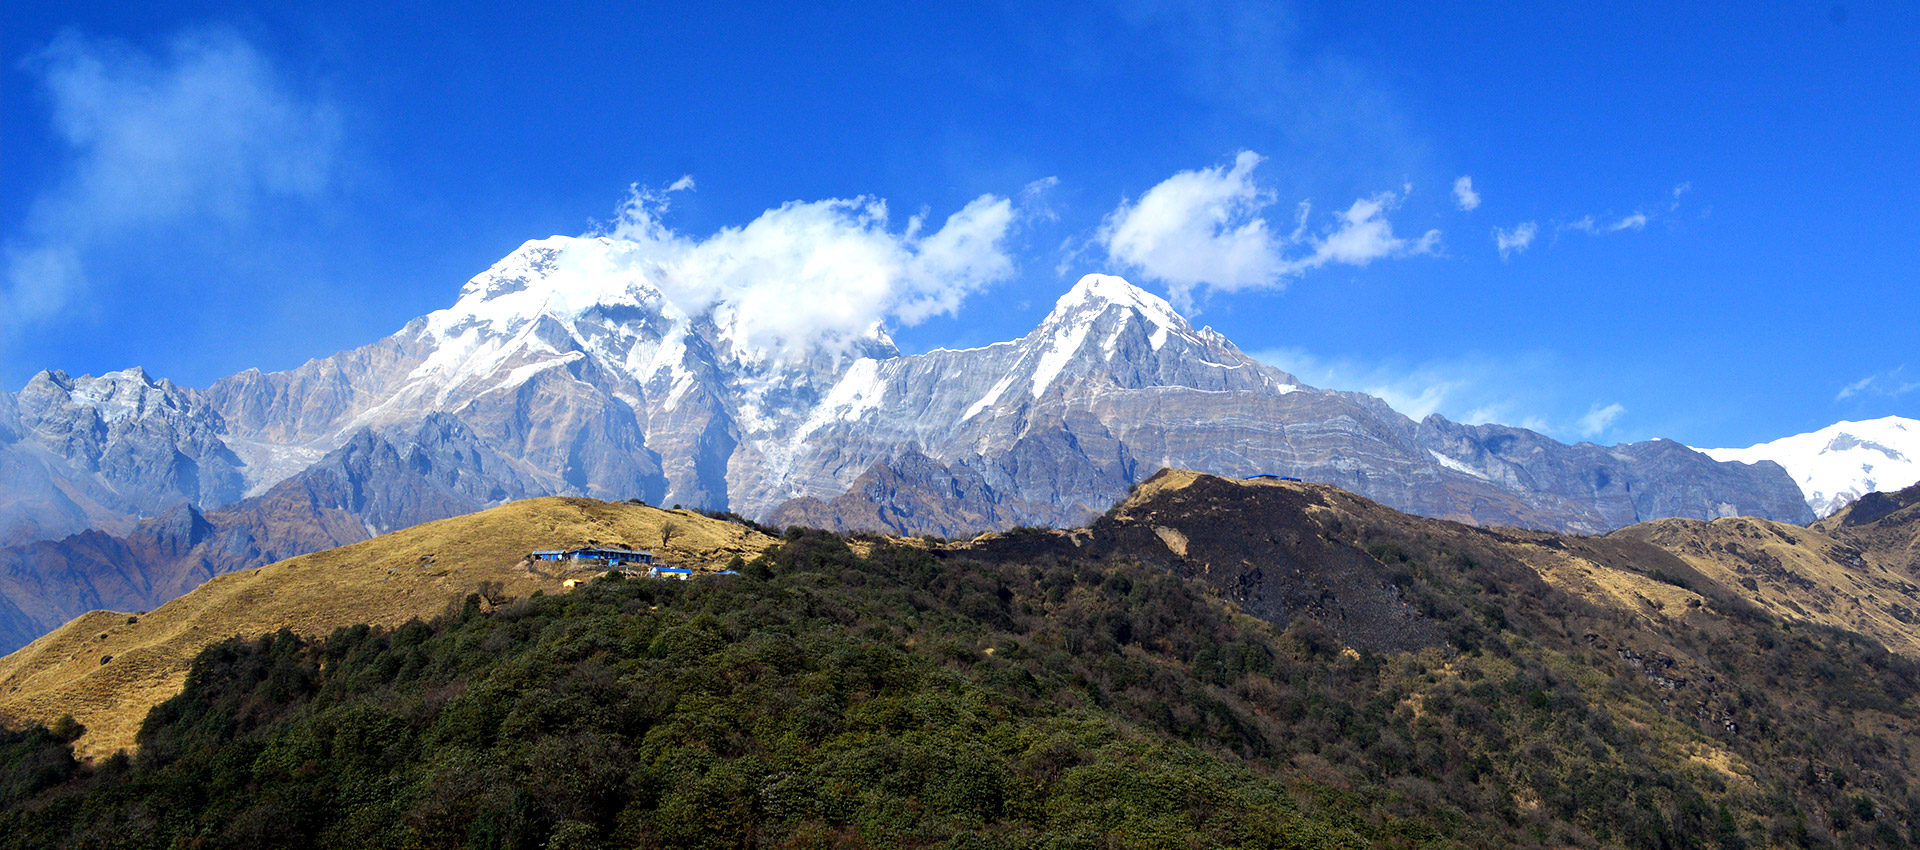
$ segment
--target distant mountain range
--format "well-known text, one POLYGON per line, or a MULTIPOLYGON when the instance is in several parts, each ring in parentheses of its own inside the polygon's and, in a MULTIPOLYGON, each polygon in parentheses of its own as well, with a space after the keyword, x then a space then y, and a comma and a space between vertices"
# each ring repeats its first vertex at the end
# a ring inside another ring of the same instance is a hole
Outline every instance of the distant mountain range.
POLYGON ((1796 483, 1777 462, 1724 462, 1666 439, 1613 446, 1567 445, 1523 428, 1408 419, 1374 396, 1312 387, 1249 357, 1215 330, 1194 327, 1161 299, 1110 275, 1083 277, 1026 337, 981 348, 903 355, 880 326, 854 339, 797 352, 755 344, 727 302, 689 313, 667 296, 625 242, 558 237, 529 242, 463 286, 454 305, 415 320, 390 337, 279 373, 249 370, 196 390, 132 369, 89 378, 43 371, 16 394, 0 394, 0 544, 8 601, 41 631, 90 606, 145 608, 181 591, 184 576, 216 573, 530 496, 568 494, 728 510, 752 517, 943 536, 1018 525, 1070 525, 1088 520, 1163 467, 1190 468, 1227 476, 1286 475, 1339 486, 1408 512, 1481 524, 1599 533, 1652 518, 1749 515, 1803 524, 1815 518, 1796 483), (80 532, 130 545, 157 534, 173 541, 153 558, 74 553, 80 532))
POLYGON ((1717 460, 1751 463, 1774 461, 1785 468, 1802 490, 1811 509, 1822 518, 1869 493, 1897 491, 1920 481, 1920 420, 1891 416, 1867 421, 1845 421, 1811 432, 1787 437, 1741 449, 1700 449, 1717 460))

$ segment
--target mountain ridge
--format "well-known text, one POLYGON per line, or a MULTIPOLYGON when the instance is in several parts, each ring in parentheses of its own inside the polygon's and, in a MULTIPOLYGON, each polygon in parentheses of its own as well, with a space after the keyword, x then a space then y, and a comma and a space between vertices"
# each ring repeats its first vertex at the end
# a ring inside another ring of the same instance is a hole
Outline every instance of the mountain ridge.
POLYGON ((946 465, 967 464, 995 488, 1030 505, 1055 505, 1084 520, 1160 466, 1192 466, 1232 474, 1271 472, 1311 475, 1435 515, 1597 532, 1654 516, 1744 513, 1805 520, 1778 500, 1777 483, 1699 463, 1678 475, 1714 477, 1706 491, 1663 500, 1651 479, 1623 506, 1608 486, 1638 459, 1577 449, 1514 428, 1495 433, 1434 419, 1414 424, 1371 396, 1316 389, 1252 359, 1211 328, 1193 328, 1168 302, 1115 276, 1087 275, 1061 296, 1046 317, 1024 338, 977 348, 903 355, 878 326, 837 350, 813 349, 799 356, 755 348, 733 324, 726 304, 684 311, 649 277, 656 272, 617 239, 556 237, 531 241, 464 285, 454 306, 421 317, 388 338, 278 373, 242 372, 201 391, 172 390, 196 418, 189 437, 216 431, 224 441, 199 453, 226 484, 207 495, 174 487, 174 497, 208 507, 260 492, 339 447, 362 428, 388 428, 439 413, 453 415, 545 492, 692 504, 764 517, 790 498, 835 498, 865 470, 911 446, 946 465), (1502 442, 1605 469, 1597 486, 1501 449, 1502 442), (1211 423, 1238 423, 1207 440, 1193 437, 1211 423))
MULTIPOLYGON (((539 808, 529 847, 545 832, 681 847, 706 834, 729 846, 819 823, 865 841, 978 831, 981 819, 915 819, 983 799, 996 836, 1072 831, 1124 794, 1130 811, 1160 812, 1181 845, 1221 810, 1209 782, 1128 783, 1164 760, 1139 747, 1090 778, 1074 745, 1098 716, 1235 761, 1277 781, 1261 811, 1334 811, 1357 832, 1331 846, 1884 846, 1906 846, 1920 814, 1910 799, 1920 674, 1910 627, 1904 654, 1826 618, 1774 612, 1676 553, 1628 533, 1591 537, 1469 525, 1408 515, 1326 484, 1238 479, 1164 469, 1086 527, 990 533, 961 543, 843 538, 794 528, 775 546, 746 525, 629 504, 542 497, 217 579, 159 610, 136 616, 94 612, 0 662, 0 708, 15 725, 88 709, 84 718, 0 740, 14 753, 73 737, 97 762, 23 784, 81 804, 0 808, 0 824, 121 845, 143 840, 139 809, 191 812, 179 830, 220 823, 224 840, 277 835, 268 845, 404 846, 429 832, 449 846, 513 809, 517 787, 539 808), (749 554, 738 578, 693 581, 603 580, 559 592, 522 558, 559 537, 635 543, 663 534, 671 522, 678 553, 719 560, 749 554), (937 783, 948 767, 1000 764, 958 794, 937 783), (567 809, 563 791, 612 788, 614 804, 567 809), (1058 812, 1015 802, 1076 791, 1086 796, 1058 812), (1029 735, 983 721, 1065 720, 1029 735), (107 755, 132 740, 141 747, 129 760, 107 755), (926 749, 928 740, 967 742, 971 748, 926 749), (874 795, 918 801, 883 808, 874 795)), ((1911 534, 1920 489, 1841 524, 1911 534)), ((1091 843, 1138 835, 1132 815, 1101 821, 1091 843)), ((1231 838, 1211 826, 1224 847, 1290 834, 1266 827, 1231 838)), ((1699 522, 1718 531, 1755 520, 1699 522)))
MULTIPOLYGON (((867 473, 917 454, 933 464, 900 478, 991 497, 977 512, 944 517, 917 484, 885 491, 921 504, 878 504, 875 517, 918 510, 926 533, 958 535, 990 528, 1085 523, 1163 467, 1190 467, 1230 476, 1281 474, 1334 484, 1414 513, 1476 523, 1599 533, 1656 517, 1754 515, 1804 523, 1813 516, 1778 465, 1721 463, 1670 441, 1571 447, 1521 428, 1408 419, 1374 396, 1316 388, 1251 358, 1215 330, 1194 327, 1164 300, 1113 275, 1084 275, 1025 337, 978 348, 902 354, 879 325, 803 350, 754 338, 724 301, 685 307, 667 295, 690 284, 666 279, 633 244, 602 237, 531 240, 466 283, 452 306, 415 319, 391 336, 280 372, 245 371, 195 390, 132 369, 92 379, 44 373, 0 407, 0 528, 21 540, 60 538, 91 528, 124 538, 144 520, 187 503, 209 516, 246 501, 237 527, 300 529, 289 540, 325 546, 530 495, 568 495, 686 505, 767 518, 803 499, 815 524, 850 528, 869 510, 841 499, 867 473), (272 503, 273 522, 240 521, 272 503)), ((70 582, 60 614, 89 598, 87 567, 25 577, 18 585, 70 582)), ((247 557, 216 559, 215 571, 255 566, 294 551, 265 543, 233 546, 247 557)), ((31 593, 13 601, 21 611, 40 605, 31 593)), ((73 563, 99 563, 98 550, 73 563)))

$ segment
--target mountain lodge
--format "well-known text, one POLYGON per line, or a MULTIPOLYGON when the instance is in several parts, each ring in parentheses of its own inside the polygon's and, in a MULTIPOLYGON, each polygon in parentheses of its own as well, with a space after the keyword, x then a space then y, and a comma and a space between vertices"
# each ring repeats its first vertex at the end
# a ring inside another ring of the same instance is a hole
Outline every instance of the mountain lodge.
POLYGON ((616 567, 633 564, 650 565, 654 562, 652 552, 613 547, 589 546, 563 550, 536 550, 530 554, 533 560, 584 562, 589 565, 597 562, 607 567, 616 567))

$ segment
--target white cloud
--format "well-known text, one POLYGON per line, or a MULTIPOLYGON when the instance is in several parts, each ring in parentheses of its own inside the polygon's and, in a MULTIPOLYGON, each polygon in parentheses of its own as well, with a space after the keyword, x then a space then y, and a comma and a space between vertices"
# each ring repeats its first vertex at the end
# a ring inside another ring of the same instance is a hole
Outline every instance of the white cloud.
POLYGON ((21 230, 5 244, 5 282, 0 301, 15 322, 47 318, 61 311, 84 287, 88 253, 136 228, 200 225, 243 228, 265 205, 287 199, 314 199, 331 187, 337 167, 341 122, 329 103, 290 92, 266 58, 237 36, 221 32, 194 32, 175 38, 158 57, 117 42, 94 41, 70 32, 61 36, 22 65, 42 83, 52 108, 53 132, 70 154, 50 188, 31 203, 21 230))
MULTIPOLYGON (((1549 227, 1556 243, 1560 233, 1571 231, 1598 237, 1628 231, 1641 232, 1657 220, 1668 218, 1679 209, 1682 197, 1692 190, 1691 182, 1681 182, 1670 189, 1666 200, 1620 216, 1587 214, 1575 219, 1549 222, 1549 227), (1650 207, 1654 212, 1646 212, 1650 207)), ((1494 229, 1494 240, 1503 260, 1527 249, 1537 234, 1538 228, 1532 221, 1509 230, 1494 229)))
POLYGON ((1603 406, 1595 404, 1577 421, 1577 432, 1584 437, 1593 437, 1598 436, 1610 429, 1626 411, 1625 407, 1617 402, 1603 406))
POLYGON ((1473 189, 1471 176, 1461 176, 1453 183, 1453 190, 1458 208, 1463 211, 1471 211, 1477 208, 1481 202, 1481 196, 1473 189))
POLYGON ((1906 375, 1906 366, 1902 365, 1890 371, 1868 376, 1845 386, 1836 394, 1835 401, 1840 401, 1861 396, 1898 397, 1920 389, 1920 381, 1911 380, 1906 375))
POLYGON ((1838 392, 1835 398, 1836 401, 1844 400, 1858 395, 1872 386, 1878 376, 1868 376, 1845 386, 1838 392))
POLYGON ((1287 233, 1276 232, 1261 213, 1276 202, 1275 194, 1258 186, 1251 175, 1264 158, 1244 150, 1228 165, 1180 172, 1154 186, 1136 201, 1123 201, 1103 222, 1096 237, 1112 260, 1168 285, 1177 303, 1190 304, 1193 290, 1202 287, 1225 291, 1279 286, 1286 278, 1333 263, 1364 266, 1378 259, 1432 252, 1439 242, 1439 230, 1431 230, 1415 241, 1394 236, 1386 213, 1397 206, 1403 195, 1387 191, 1357 200, 1317 234, 1309 232, 1310 203, 1297 204, 1293 229, 1287 233))
POLYGON ((1016 206, 1021 216, 1027 220, 1058 221, 1059 215, 1049 202, 1049 198, 1060 182, 1057 177, 1050 176, 1028 182, 1019 193, 1016 206))
POLYGON ((1517 225, 1511 229, 1493 228, 1493 237, 1502 259, 1507 259, 1513 254, 1523 252, 1531 245, 1537 234, 1537 226, 1535 222, 1529 221, 1517 225))
POLYGON ((1592 235, 1603 235, 1628 230, 1638 231, 1644 229, 1648 221, 1648 216, 1643 213, 1637 212, 1610 222, 1601 222, 1592 214, 1562 225, 1562 229, 1582 232, 1592 235))
POLYGON ((987 194, 975 199, 928 234, 924 216, 911 216, 902 233, 891 230, 885 201, 866 197, 789 203, 767 211, 745 226, 725 228, 703 240, 676 233, 660 221, 668 203, 667 193, 634 188, 607 235, 628 242, 622 261, 651 268, 651 277, 683 311, 697 315, 710 310, 748 351, 786 359, 819 349, 839 350, 891 320, 910 325, 956 310, 966 297, 1013 274, 1015 264, 1002 245, 1015 222, 1016 210, 1010 199, 987 194))

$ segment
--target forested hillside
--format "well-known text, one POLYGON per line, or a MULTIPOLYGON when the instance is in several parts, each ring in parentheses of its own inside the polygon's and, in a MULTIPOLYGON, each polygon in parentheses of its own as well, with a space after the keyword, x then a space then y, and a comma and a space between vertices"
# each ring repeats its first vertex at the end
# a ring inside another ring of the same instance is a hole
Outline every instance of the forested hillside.
POLYGON ((197 658, 184 691, 148 716, 137 753, 82 767, 64 749, 72 727, 8 732, 0 760, 0 842, 10 847, 1902 847, 1920 840, 1914 761, 1920 669, 1858 634, 1776 619, 1658 550, 1633 541, 1520 536, 1404 517, 1326 487, 1253 487, 1201 477, 1142 492, 1085 531, 1023 531, 962 546, 854 539, 797 530, 735 577, 686 583, 604 579, 573 591, 492 605, 477 595, 437 619, 388 630, 346 627, 321 640, 288 633, 216 644, 197 658), (1668 588, 1636 608, 1545 575, 1533 551, 1551 552, 1619 587, 1668 588))

